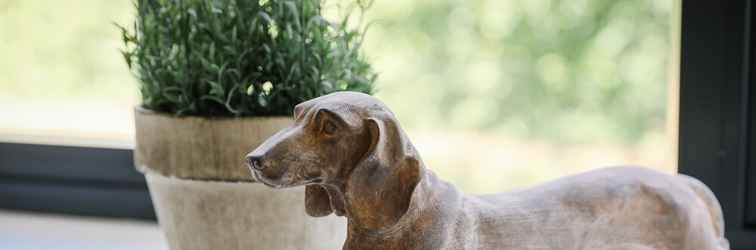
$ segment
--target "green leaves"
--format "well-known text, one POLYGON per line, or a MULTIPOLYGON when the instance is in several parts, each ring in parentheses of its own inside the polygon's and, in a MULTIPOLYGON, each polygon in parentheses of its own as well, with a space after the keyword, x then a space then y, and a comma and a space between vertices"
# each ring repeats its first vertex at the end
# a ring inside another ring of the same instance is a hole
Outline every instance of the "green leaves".
MULTIPOLYGON (((376 75, 361 54, 362 31, 346 28, 363 25, 347 25, 346 19, 338 24, 329 23, 321 15, 321 1, 312 0, 245 1, 239 0, 137 0, 138 15, 133 32, 119 25, 125 47, 122 53, 127 64, 140 80, 143 106, 149 109, 183 115, 216 116, 243 116, 288 115, 296 103, 335 91, 350 90, 371 93, 376 75)), ((358 4, 360 13, 368 6, 358 4)))

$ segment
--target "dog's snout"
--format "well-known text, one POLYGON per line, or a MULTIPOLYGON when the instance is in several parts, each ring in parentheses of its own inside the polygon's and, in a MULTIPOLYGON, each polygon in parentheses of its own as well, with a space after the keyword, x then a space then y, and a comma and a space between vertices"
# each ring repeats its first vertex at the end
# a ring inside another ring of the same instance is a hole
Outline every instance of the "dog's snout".
POLYGON ((247 157, 246 155, 247 162, 250 167, 256 170, 261 170, 265 167, 264 166, 262 162, 262 156, 258 155, 248 155, 247 157))

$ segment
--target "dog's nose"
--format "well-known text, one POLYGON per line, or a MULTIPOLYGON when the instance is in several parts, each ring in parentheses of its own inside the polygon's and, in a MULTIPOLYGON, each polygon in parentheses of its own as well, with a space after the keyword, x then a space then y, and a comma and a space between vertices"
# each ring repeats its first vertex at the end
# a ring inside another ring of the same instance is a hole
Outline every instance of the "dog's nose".
POLYGON ((246 158, 248 165, 252 168, 256 170, 262 170, 264 167, 262 163, 262 156, 256 155, 247 155, 246 158))

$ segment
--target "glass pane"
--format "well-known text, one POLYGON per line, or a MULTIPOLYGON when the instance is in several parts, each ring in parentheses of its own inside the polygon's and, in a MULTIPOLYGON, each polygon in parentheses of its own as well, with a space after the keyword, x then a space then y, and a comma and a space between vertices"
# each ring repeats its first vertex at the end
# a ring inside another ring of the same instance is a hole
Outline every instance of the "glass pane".
MULTIPOLYGON (((377 94, 394 110, 430 169, 468 191, 477 193, 507 190, 602 166, 622 164, 638 164, 670 172, 676 171, 675 139, 677 50, 679 0, 476 0, 464 1, 438 0, 434 1, 376 1, 367 16, 372 22, 364 46, 369 59, 380 74, 377 94)), ((0 2, 0 123, 0 140, 27 140, 74 144, 92 142, 98 145, 129 145, 133 134, 132 107, 139 102, 137 86, 120 56, 121 39, 118 29, 111 23, 130 24, 133 17, 132 0, 79 0, 73 1, 5 0, 0 2)))
POLYGON ((0 89, 0 140, 40 141, 49 143, 111 145, 128 145, 133 131, 131 109, 138 101, 137 85, 125 65, 119 52, 122 43, 119 31, 113 23, 129 23, 133 18, 133 6, 130 0, 107 1, 93 0, 61 1, 29 0, 2 0, 0 7, 0 89))
POLYGON ((537 183, 561 176, 607 165, 638 164, 670 172, 676 171, 674 150, 676 129, 667 129, 673 121, 667 111, 668 103, 675 100, 676 91, 669 91, 676 76, 676 63, 672 63, 676 12, 675 0, 638 1, 634 0, 553 0, 498 0, 450 1, 376 1, 370 14, 375 22, 367 38, 367 53, 380 73, 378 95, 392 107, 430 168, 467 191, 479 193, 500 191, 537 183))

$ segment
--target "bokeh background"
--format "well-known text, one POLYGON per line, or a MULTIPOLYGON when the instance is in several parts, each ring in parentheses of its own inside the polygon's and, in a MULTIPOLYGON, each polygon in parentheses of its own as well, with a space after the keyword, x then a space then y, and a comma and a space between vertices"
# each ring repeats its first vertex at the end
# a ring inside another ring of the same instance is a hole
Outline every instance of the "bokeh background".
MULTIPOLYGON (((375 2, 364 18, 371 23, 364 46, 365 54, 380 74, 377 83, 377 95, 394 110, 430 169, 469 192, 484 193, 509 190, 549 180, 557 177, 603 166, 630 164, 647 166, 669 172, 676 171, 676 143, 675 114, 677 58, 679 1, 668 0, 384 0, 375 2)), ((0 0, 0 140, 117 147, 131 147, 133 134, 132 108, 139 103, 137 85, 118 51, 122 45, 120 33, 113 23, 131 24, 134 14, 131 0, 78 0, 74 1, 0 0)))

